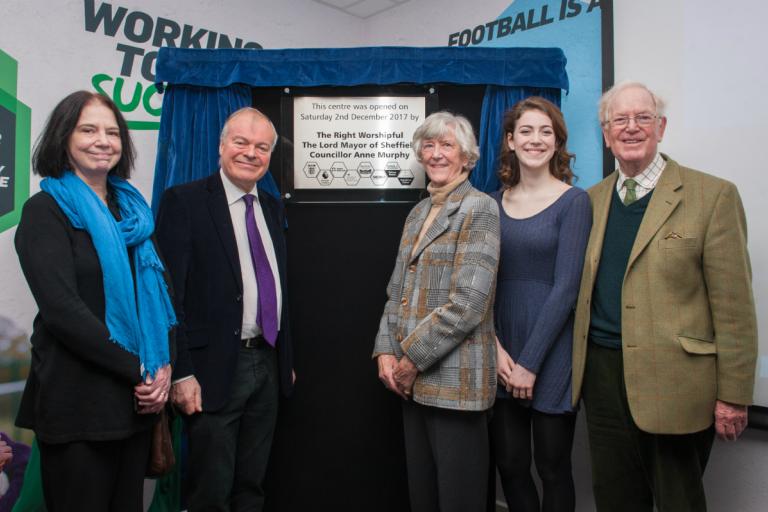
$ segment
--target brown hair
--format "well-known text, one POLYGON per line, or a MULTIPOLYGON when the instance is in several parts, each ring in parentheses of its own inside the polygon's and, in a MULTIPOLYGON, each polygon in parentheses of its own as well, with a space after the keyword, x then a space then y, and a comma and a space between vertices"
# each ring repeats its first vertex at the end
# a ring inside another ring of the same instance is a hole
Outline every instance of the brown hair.
POLYGON ((518 159, 514 151, 510 149, 507 140, 507 135, 514 132, 517 122, 526 111, 537 110, 548 116, 551 120, 556 142, 554 154, 549 164, 550 173, 556 178, 570 185, 575 177, 570 167, 570 161, 576 157, 567 150, 567 129, 562 113, 558 107, 551 102, 541 97, 533 96, 520 101, 505 113, 503 121, 503 137, 501 145, 499 178, 504 188, 510 188, 516 186, 520 180, 520 168, 518 159))
POLYGON ((113 101, 104 95, 87 91, 77 91, 67 96, 57 104, 49 117, 39 138, 36 143, 32 160, 32 166, 35 172, 41 176, 59 178, 66 169, 71 169, 71 164, 68 152, 69 140, 75 129, 83 109, 87 105, 93 102, 100 103, 111 110, 116 118, 122 147, 121 156, 114 168, 109 171, 109 175, 113 175, 129 180, 133 168, 135 157, 135 151, 126 121, 113 101))

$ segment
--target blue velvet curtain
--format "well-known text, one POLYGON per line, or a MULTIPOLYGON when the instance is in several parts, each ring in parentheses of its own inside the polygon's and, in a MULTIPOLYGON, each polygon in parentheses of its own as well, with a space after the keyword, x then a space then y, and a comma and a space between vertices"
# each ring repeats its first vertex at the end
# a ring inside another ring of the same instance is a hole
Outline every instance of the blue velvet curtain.
MULTIPOLYGON (((216 88, 182 85, 168 87, 164 93, 152 198, 152 208, 156 215, 163 191, 169 187, 209 176, 219 168, 219 136, 225 121, 230 114, 238 109, 252 104, 251 87, 243 84, 234 84, 226 87, 216 88)), ((259 181, 258 186, 277 197, 279 193, 273 177, 269 173, 259 181)))
POLYGON ((159 51, 156 64, 156 81, 174 84, 189 84, 211 87, 223 87, 236 83, 243 83, 258 87, 300 87, 378 85, 405 83, 425 84, 436 83, 545 87, 568 90, 568 77, 565 69, 566 58, 561 48, 407 47, 376 47, 250 50, 234 49, 190 49, 162 47, 159 51))
POLYGON ((551 101, 560 107, 561 101, 561 89, 525 87, 509 87, 489 85, 486 89, 482 105, 479 136, 480 158, 470 177, 470 182, 478 189, 485 192, 492 192, 499 189, 500 183, 497 176, 503 133, 502 125, 504 113, 520 100, 532 96, 540 96, 551 101))
MULTIPOLYGON (((162 47, 159 51, 156 67, 158 88, 165 91, 163 102, 152 206, 156 210, 163 191, 168 187, 208 176, 218 168, 218 140, 221 128, 229 114, 241 107, 251 105, 251 87, 283 86, 298 87, 444 83, 463 84, 488 84, 483 104, 479 140, 482 158, 472 175, 472 183, 481 190, 492 191, 498 188, 496 173, 503 113, 516 102, 535 93, 560 104, 560 91, 569 89, 565 55, 560 48, 394 47, 253 50, 229 49, 187 49, 162 47)), ((279 192, 272 177, 269 173, 258 186, 277 196, 279 192)))

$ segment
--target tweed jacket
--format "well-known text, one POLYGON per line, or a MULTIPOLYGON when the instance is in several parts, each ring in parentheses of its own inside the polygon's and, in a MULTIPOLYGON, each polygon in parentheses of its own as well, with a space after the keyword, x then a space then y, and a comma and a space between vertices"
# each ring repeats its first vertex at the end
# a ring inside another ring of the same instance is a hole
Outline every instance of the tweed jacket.
MULTIPOLYGON (((623 281, 621 330, 625 385, 632 417, 640 429, 655 434, 679 434, 696 432, 711 426, 716 399, 739 404, 751 404, 754 381, 757 346, 756 319, 751 284, 751 270, 747 247, 746 219, 738 191, 732 183, 679 165, 663 154, 667 163, 649 203, 632 248, 623 281)), ((593 205, 593 226, 588 245, 575 319, 573 355, 573 405, 578 402, 584 376, 593 289, 600 262, 609 210, 617 179, 618 170, 588 191, 593 205)))
POLYGON ((493 321, 493 307, 499 251, 499 216, 497 204, 491 197, 474 189, 467 180, 449 194, 443 207, 414 252, 413 247, 431 207, 431 200, 427 198, 416 205, 406 219, 394 270, 387 288, 388 298, 375 342, 374 355, 393 354, 400 358, 406 353, 419 370, 413 389, 413 400, 424 405, 457 410, 485 410, 493 405, 496 387, 495 343, 493 321))

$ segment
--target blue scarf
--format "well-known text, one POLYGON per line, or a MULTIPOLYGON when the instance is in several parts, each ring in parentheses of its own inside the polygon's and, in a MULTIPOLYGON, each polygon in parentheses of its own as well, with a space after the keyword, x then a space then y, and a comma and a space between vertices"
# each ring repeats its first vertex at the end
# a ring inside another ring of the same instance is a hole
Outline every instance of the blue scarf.
POLYGON ((122 220, 116 221, 106 205, 87 184, 71 171, 65 171, 60 178, 46 178, 41 183, 41 188, 53 197, 76 229, 84 229, 91 237, 101 265, 106 307, 106 324, 112 341, 139 357, 142 377, 155 376, 157 370, 169 363, 168 334, 176 319, 163 274, 164 268, 150 238, 155 228, 151 211, 139 191, 123 179, 111 176, 107 179, 116 197, 122 220), (134 247, 133 254, 135 285, 131 272, 127 247, 134 247))

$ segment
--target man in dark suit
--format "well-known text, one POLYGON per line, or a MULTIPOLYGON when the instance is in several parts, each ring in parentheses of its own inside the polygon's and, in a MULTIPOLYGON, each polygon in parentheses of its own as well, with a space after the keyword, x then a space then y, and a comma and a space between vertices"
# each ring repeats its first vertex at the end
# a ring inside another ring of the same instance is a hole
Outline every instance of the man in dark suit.
POLYGON ((207 178, 166 190, 162 199, 157 222, 157 237, 174 283, 180 322, 177 334, 178 358, 173 372, 172 401, 185 415, 189 438, 189 510, 262 510, 264 500, 263 481, 277 416, 278 389, 288 396, 293 386, 292 353, 286 314, 286 250, 284 236, 284 212, 280 201, 256 189, 256 182, 266 174, 278 134, 270 120, 256 109, 244 108, 232 114, 225 124, 220 137, 220 171, 207 178))

